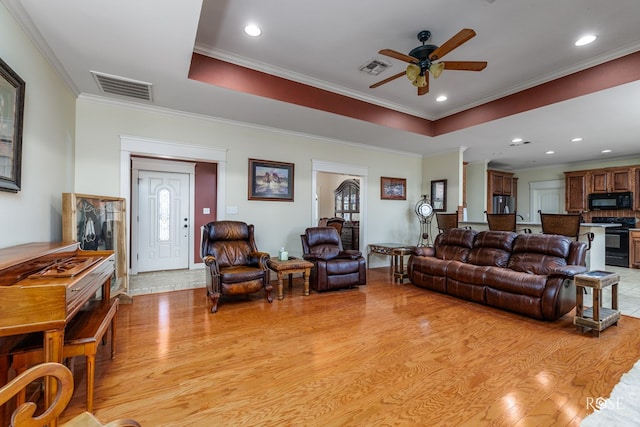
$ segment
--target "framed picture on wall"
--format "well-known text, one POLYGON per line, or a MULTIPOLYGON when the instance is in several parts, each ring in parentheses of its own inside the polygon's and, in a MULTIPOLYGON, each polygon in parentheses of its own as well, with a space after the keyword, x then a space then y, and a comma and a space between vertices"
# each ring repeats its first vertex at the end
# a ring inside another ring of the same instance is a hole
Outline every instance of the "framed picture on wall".
POLYGON ((20 192, 21 178, 22 133, 23 123, 25 88, 25 83, 5 62, 0 59, 0 191, 20 192))
POLYGON ((249 189, 248 200, 255 200, 278 201, 294 201, 294 164, 281 162, 253 159, 249 159, 249 189))
POLYGON ((431 181, 431 199, 434 212, 442 212, 446 211, 446 192, 447 180, 445 179, 443 180, 435 180, 431 181))
POLYGON ((400 178, 381 177, 381 199, 400 200, 406 200, 406 179, 400 178))

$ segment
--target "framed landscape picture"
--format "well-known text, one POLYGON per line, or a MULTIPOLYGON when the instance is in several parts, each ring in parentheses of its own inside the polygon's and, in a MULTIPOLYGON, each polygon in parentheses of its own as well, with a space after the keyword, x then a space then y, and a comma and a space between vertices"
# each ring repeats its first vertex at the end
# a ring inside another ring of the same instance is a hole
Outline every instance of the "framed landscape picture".
POLYGON ((406 200, 406 179, 400 178, 381 177, 381 199, 402 200, 406 200))
POLYGON ((0 59, 0 191, 20 192, 21 178, 22 131, 23 123, 25 88, 25 83, 5 62, 0 59))
POLYGON ((286 201, 294 201, 294 164, 267 160, 249 159, 249 192, 248 196, 249 200, 286 201))

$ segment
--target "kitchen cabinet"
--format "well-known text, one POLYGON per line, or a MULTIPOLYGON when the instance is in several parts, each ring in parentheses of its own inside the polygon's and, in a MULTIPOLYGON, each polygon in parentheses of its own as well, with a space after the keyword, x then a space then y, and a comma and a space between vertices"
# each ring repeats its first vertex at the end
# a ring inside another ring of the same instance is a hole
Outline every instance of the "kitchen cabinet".
POLYGON ((498 171, 488 170, 489 193, 491 196, 496 195, 505 195, 512 196, 513 178, 513 174, 505 172, 498 171))
POLYGON ((509 196, 513 197, 515 202, 515 197, 514 180, 517 180, 512 173, 493 170, 487 170, 488 177, 487 202, 487 213, 493 213, 493 196, 499 195, 504 196, 509 196))
POLYGON ((634 207, 634 211, 640 211, 640 167, 636 167, 632 169, 632 178, 633 185, 632 185, 634 196, 634 201, 633 199, 634 207))
POLYGON ((591 192, 596 193, 625 192, 628 191, 632 191, 632 177, 630 173, 632 169, 627 167, 621 168, 599 169, 591 170, 591 183, 590 181, 591 192))
POLYGON ((579 171, 575 172, 565 172, 565 208, 568 213, 581 212, 588 210, 587 200, 588 202, 588 181, 589 173, 586 171, 579 171))
POLYGON ((640 268, 640 229, 632 229, 629 233, 629 268, 640 268))

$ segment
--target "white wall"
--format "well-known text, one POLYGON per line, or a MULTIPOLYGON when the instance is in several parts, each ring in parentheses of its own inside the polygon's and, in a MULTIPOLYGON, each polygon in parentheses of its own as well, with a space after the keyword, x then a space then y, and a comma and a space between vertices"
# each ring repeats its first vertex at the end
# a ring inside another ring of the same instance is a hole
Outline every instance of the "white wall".
POLYGON ((0 191, 0 221, 2 228, 0 235, 0 248, 36 241, 61 241, 61 193, 72 191, 73 173, 73 148, 75 121, 75 98, 21 29, 6 8, 0 2, 0 56, 26 83, 22 157, 21 190, 17 193, 0 191))
MULTIPOLYGON (((446 212, 456 212, 458 206, 462 204, 462 182, 463 166, 462 157, 463 149, 458 149, 442 155, 423 159, 423 179, 422 194, 431 194, 431 181, 446 179, 447 183, 446 212)), ((430 235, 434 238, 437 234, 437 222, 434 214, 432 221, 430 235)))
MULTIPOLYGON (((312 223, 311 201, 315 190, 311 188, 312 159, 367 167, 368 173, 367 227, 364 238, 369 242, 385 242, 416 243, 419 230, 419 224, 416 215, 412 213, 413 205, 421 193, 422 161, 420 157, 403 153, 370 149, 360 146, 210 119, 166 111, 146 109, 90 98, 81 97, 77 102, 76 192, 110 196, 119 196, 120 134, 198 146, 227 150, 226 181, 226 205, 238 207, 238 214, 225 217, 255 224, 258 249, 275 254, 282 245, 293 255, 301 255, 300 233, 312 223), (248 158, 295 163, 294 202, 248 201, 248 158), (380 200, 380 176, 407 178, 407 201, 380 200)), ((219 206, 219 212, 225 212, 225 206, 219 206)))
POLYGON ((468 221, 482 222, 486 220, 484 212, 487 208, 486 204, 487 186, 487 162, 479 162, 477 163, 471 163, 467 164, 466 173, 466 193, 467 215, 468 221))

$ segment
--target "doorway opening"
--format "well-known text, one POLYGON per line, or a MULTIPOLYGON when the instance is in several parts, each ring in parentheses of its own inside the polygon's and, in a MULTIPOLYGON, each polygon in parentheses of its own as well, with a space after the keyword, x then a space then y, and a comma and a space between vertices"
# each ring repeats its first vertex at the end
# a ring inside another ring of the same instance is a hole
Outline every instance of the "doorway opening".
POLYGON ((367 242, 364 239, 366 227, 366 210, 368 167, 320 161, 312 160, 312 190, 315 197, 312 198, 312 211, 311 226, 316 226, 321 217, 329 217, 336 216, 336 196, 335 191, 344 180, 357 180, 359 184, 358 212, 357 216, 358 224, 358 228, 350 228, 351 231, 357 233, 351 240, 357 250, 361 250, 367 246, 367 242))

